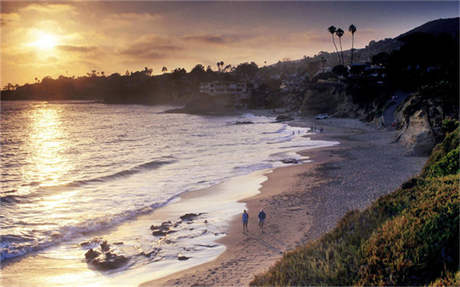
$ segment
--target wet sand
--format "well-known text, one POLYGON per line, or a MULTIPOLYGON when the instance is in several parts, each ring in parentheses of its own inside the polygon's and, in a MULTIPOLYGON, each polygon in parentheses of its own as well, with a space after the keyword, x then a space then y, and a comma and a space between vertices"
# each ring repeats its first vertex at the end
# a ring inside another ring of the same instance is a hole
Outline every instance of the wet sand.
POLYGON ((401 145, 393 143, 395 131, 378 130, 357 120, 347 119, 326 119, 312 124, 311 120, 303 120, 289 123, 293 125, 323 128, 323 132, 313 137, 315 139, 340 141, 341 145, 332 147, 303 151, 302 155, 310 156, 311 163, 278 168, 268 175, 268 180, 262 184, 261 193, 244 200, 250 216, 248 234, 243 234, 240 215, 235 216, 230 225, 226 236, 218 241, 226 245, 226 251, 213 261, 155 280, 144 283, 140 286, 247 286, 256 274, 265 271, 281 257, 282 253, 310 240, 316 239, 335 226, 338 221, 349 210, 366 208, 377 198, 394 190, 403 182, 420 171, 427 157, 407 157, 405 149, 401 145), (257 224, 257 214, 262 206, 267 214, 265 233, 259 232, 257 224))

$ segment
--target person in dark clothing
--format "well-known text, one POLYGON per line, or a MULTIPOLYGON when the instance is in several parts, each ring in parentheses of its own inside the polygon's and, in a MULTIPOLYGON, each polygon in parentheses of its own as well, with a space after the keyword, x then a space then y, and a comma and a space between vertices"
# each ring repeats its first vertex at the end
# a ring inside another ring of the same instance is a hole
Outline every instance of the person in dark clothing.
POLYGON ((258 215, 259 221, 259 228, 260 228, 262 233, 264 233, 264 223, 266 216, 265 212, 261 209, 258 215))
POLYGON ((248 222, 249 216, 246 210, 244 210, 242 217, 243 228, 243 232, 248 232, 248 222))

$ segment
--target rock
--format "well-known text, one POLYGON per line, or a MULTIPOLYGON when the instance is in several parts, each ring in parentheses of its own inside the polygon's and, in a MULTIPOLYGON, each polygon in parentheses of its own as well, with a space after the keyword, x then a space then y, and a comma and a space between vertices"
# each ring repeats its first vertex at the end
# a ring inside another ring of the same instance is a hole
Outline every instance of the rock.
POLYGON ((185 256, 181 255, 178 255, 178 260, 183 261, 188 260, 190 257, 185 256))
POLYGON ((160 230, 156 230, 152 232, 152 235, 155 236, 163 236, 167 235, 167 231, 160 230))
POLYGON ((109 251, 110 249, 110 245, 106 242, 108 241, 103 241, 100 246, 102 251, 105 252, 109 251))
POLYGON ((164 243, 168 244, 172 244, 176 242, 175 241, 168 239, 164 240, 164 243))
POLYGON ((408 148, 410 155, 426 155, 430 153, 435 144, 435 138, 430 125, 427 114, 424 111, 420 110, 410 116, 407 123, 405 128, 403 128, 398 138, 399 141, 408 148))
MULTIPOLYGON (((152 235, 157 236, 164 236, 170 233, 177 232, 174 230, 170 230, 170 227, 173 226, 172 222, 171 221, 167 221, 158 226, 153 225, 149 228, 153 231, 152 234, 152 235)), ((177 224, 173 225, 176 226, 176 225, 177 224)))
POLYGON ((107 241, 103 241, 100 246, 101 252, 91 249, 86 252, 85 255, 86 262, 98 270, 102 270, 102 271, 114 269, 121 267, 129 261, 129 258, 122 255, 115 254, 110 250, 110 246, 107 241))
POLYGON ((79 245, 84 248, 92 248, 97 247, 100 243, 102 239, 97 237, 87 241, 81 242, 79 245))
POLYGON ((291 116, 287 115, 279 115, 276 117, 276 121, 279 122, 286 121, 290 121, 294 119, 291 116))
POLYGON ((99 256, 101 253, 97 251, 95 251, 92 249, 88 250, 85 254, 85 257, 87 261, 90 261, 99 256))
POLYGON ((155 256, 162 250, 159 248, 154 248, 153 250, 147 253, 143 252, 141 252, 141 255, 143 255, 147 257, 152 257, 152 255, 155 256))
POLYGON ((282 163, 289 164, 296 164, 300 162, 296 159, 292 158, 287 158, 289 159, 285 159, 281 160, 282 163))
POLYGON ((184 221, 190 221, 202 214, 202 213, 197 214, 193 213, 188 213, 182 216, 180 216, 180 219, 184 221))
POLYGON ((171 221, 168 221, 164 222, 160 225, 159 226, 151 225, 150 229, 153 230, 168 230, 172 225, 171 221))
POLYGON ((128 262, 128 258, 122 255, 119 255, 109 252, 101 256, 97 257, 90 262, 87 262, 91 264, 99 270, 107 270, 116 269, 122 266, 128 262))
POLYGON ((166 236, 168 234, 173 233, 178 231, 174 230, 163 230, 159 229, 161 230, 154 230, 152 233, 153 236, 166 236))

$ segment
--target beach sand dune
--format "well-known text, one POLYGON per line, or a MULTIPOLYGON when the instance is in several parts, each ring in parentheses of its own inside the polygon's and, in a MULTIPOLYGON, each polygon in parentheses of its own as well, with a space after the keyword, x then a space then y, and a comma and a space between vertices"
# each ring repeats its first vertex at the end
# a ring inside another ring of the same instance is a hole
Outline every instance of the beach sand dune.
MULTIPOLYGON (((314 125, 323 128, 324 132, 315 136, 315 139, 340 141, 340 145, 326 148, 303 151, 303 155, 311 156, 313 163, 278 168, 268 175, 268 180, 263 183, 260 194, 245 200, 250 217, 248 234, 243 234, 240 216, 233 219, 228 235, 220 240, 227 248, 225 252, 215 260, 163 278, 144 283, 140 286, 247 286, 255 274, 265 271, 281 257, 283 253, 311 240, 316 239, 335 226, 338 221, 346 212, 355 209, 362 209, 370 205, 377 198, 394 190, 403 182, 420 171, 426 159, 425 157, 408 157, 405 150, 401 145, 393 143, 394 131, 378 130, 357 120, 347 119, 328 119, 314 125), (259 232, 257 224, 257 214, 261 207, 267 214, 265 233, 259 232)), ((299 126, 311 126, 312 122, 303 120, 293 123, 299 126)))

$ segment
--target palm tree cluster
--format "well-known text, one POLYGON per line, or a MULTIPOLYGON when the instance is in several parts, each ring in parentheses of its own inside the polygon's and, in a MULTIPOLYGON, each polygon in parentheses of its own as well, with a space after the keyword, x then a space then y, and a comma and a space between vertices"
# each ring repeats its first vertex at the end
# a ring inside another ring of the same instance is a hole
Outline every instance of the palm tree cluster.
MULTIPOLYGON (((329 33, 331 34, 331 38, 337 54, 338 60, 340 64, 344 65, 344 59, 342 46, 341 39, 344 34, 344 30, 343 30, 332 25, 328 29, 329 33), (340 52, 339 54, 339 51, 335 42, 335 37, 333 36, 337 36, 339 40, 340 52)), ((355 33, 357 29, 355 25, 351 24, 348 29, 349 31, 352 35, 352 41, 351 56, 350 65, 354 64, 353 63, 354 43, 354 33, 355 33)))
POLYGON ((221 72, 221 71, 224 66, 224 62, 222 61, 218 62, 216 64, 218 68, 218 71, 221 72))

